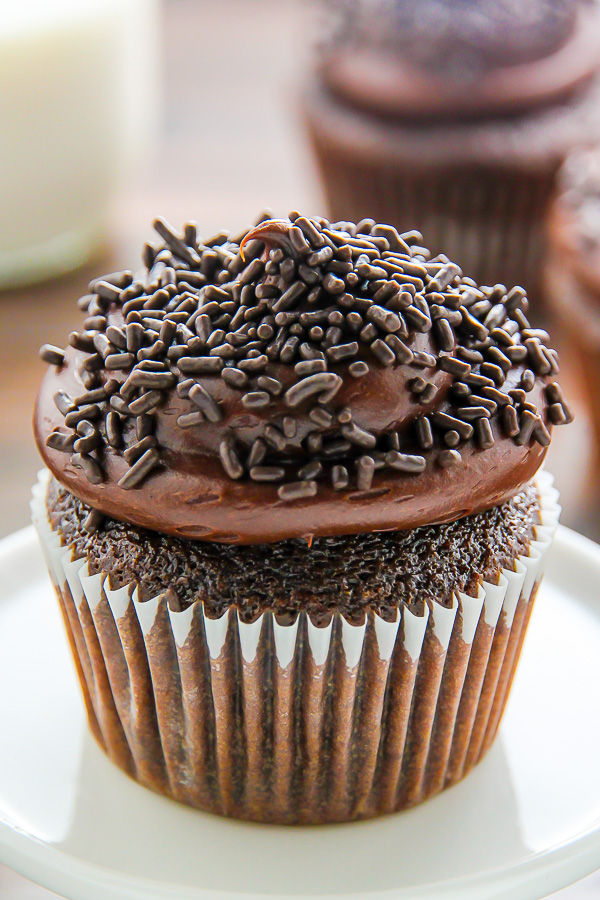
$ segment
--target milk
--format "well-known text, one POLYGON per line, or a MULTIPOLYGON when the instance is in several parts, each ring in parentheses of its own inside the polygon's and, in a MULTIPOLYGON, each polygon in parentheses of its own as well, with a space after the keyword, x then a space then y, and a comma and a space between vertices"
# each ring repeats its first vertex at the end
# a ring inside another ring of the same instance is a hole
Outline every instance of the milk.
POLYGON ((151 140, 158 102, 156 59, 158 0, 0 0, 0 287, 38 280, 82 264, 104 236, 111 202, 151 140))

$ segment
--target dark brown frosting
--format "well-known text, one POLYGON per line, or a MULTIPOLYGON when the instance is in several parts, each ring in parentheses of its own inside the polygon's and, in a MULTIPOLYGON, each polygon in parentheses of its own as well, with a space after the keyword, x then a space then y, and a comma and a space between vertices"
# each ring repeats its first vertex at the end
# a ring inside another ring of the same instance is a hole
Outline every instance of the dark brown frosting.
POLYGON ((563 101, 587 84, 598 69, 598 47, 600 39, 600 17, 597 9, 581 3, 559 4, 553 18, 542 4, 532 10, 529 4, 519 3, 511 10, 505 10, 503 24, 493 22, 499 4, 469 4, 465 6, 435 2, 432 7, 448 9, 447 20, 441 21, 427 3, 413 4, 408 23, 389 12, 380 29, 388 26, 387 34, 379 34, 376 40, 363 35, 358 42, 352 40, 352 27, 343 31, 340 39, 332 42, 318 64, 320 76, 331 91, 348 102, 381 115, 417 119, 449 120, 520 114, 532 109, 563 101), (470 22, 477 22, 478 28, 469 28, 470 22))
MULTIPOLYGON (((116 483, 128 467, 120 454, 110 450, 105 454, 107 478, 101 485, 90 484, 82 470, 71 466, 66 455, 45 446, 46 436, 64 420, 51 399, 57 390, 82 392, 71 360, 62 370, 47 373, 40 392, 35 415, 35 430, 40 452, 56 478, 81 500, 115 518, 158 531, 190 538, 248 543, 268 542, 306 535, 318 536, 402 528, 448 521, 495 506, 514 495, 540 468, 547 449, 535 443, 520 448, 500 434, 493 448, 483 451, 473 446, 463 452, 463 465, 447 469, 436 467, 432 454, 425 472, 417 475, 376 475, 372 489, 366 492, 350 491, 339 494, 324 484, 317 497, 299 499, 288 505, 278 499, 276 486, 229 480, 223 471, 217 455, 205 455, 210 444, 216 450, 218 436, 215 432, 227 427, 227 421, 207 428, 199 446, 191 433, 177 428, 175 421, 184 404, 174 393, 161 412, 158 430, 159 442, 166 447, 167 467, 146 481, 139 491, 124 492, 116 483)), ((376 383, 369 386, 358 382, 357 391, 364 410, 383 394, 376 383)), ((229 397, 232 420, 240 413, 237 398, 229 397)), ((374 408, 370 418, 382 421, 374 408)))
MULTIPOLYGON (((403 528, 452 520, 497 505, 517 493, 539 469, 546 452, 551 424, 569 420, 570 414, 553 379, 556 368, 554 351, 547 351, 525 318, 526 300, 523 291, 508 292, 500 286, 479 290, 454 267, 449 270, 446 286, 433 282, 450 264, 445 257, 432 261, 426 294, 433 316, 444 313, 439 303, 477 302, 462 324, 455 327, 452 350, 441 351, 438 319, 415 327, 404 321, 412 312, 397 312, 405 330, 403 348, 412 360, 402 363, 382 356, 372 335, 359 341, 352 359, 332 360, 326 338, 312 336, 302 346, 318 358, 318 345, 325 348, 328 377, 339 384, 334 395, 319 404, 314 397, 292 404, 288 390, 303 379, 294 367, 304 359, 298 353, 286 363, 272 353, 261 377, 279 381, 281 389, 265 406, 249 407, 242 399, 258 386, 234 387, 219 374, 195 374, 192 381, 220 412, 189 428, 179 423, 198 407, 174 384, 165 389, 153 414, 154 429, 150 438, 154 461, 145 478, 124 490, 122 479, 135 464, 138 419, 127 411, 120 418, 124 447, 110 446, 103 417, 124 405, 119 388, 131 377, 132 363, 120 370, 89 365, 92 353, 69 346, 62 365, 51 365, 40 390, 34 419, 36 439, 42 456, 58 481, 87 504, 106 515, 160 532, 196 539, 245 543, 272 542, 292 537, 334 535, 403 528), (94 407, 92 391, 111 383, 112 400, 88 415, 89 421, 74 437, 94 444, 76 458, 56 446, 56 436, 62 439, 70 416, 94 407), (514 359, 493 388, 483 373, 494 374, 493 359, 499 359, 494 328, 481 325, 493 307, 514 359), (479 352, 486 363, 469 367, 475 385, 458 396, 458 376, 447 371, 446 362, 479 352), (330 460, 324 451, 343 428, 358 429, 371 445, 352 442, 330 460), (296 431, 279 446, 268 444, 268 428, 277 430, 292 413, 296 431), (480 401, 491 406, 485 430, 469 415, 468 402, 481 414, 480 401), (257 471, 246 459, 262 439, 269 445, 257 471), (261 466, 283 472, 275 483, 251 480, 261 466), (243 472, 230 471, 223 461, 223 448, 231 448, 243 472), (417 434, 419 421, 433 423, 432 440, 424 444, 417 434), (456 424, 461 435, 436 418, 441 414, 465 417, 456 424), (285 498, 289 486, 311 487, 310 495, 285 498), (512 408, 518 429, 511 436, 505 406, 512 408), (352 365, 358 362, 369 369, 361 378, 350 374, 352 365), (477 393, 505 397, 498 407, 488 399, 477 400, 477 393), (425 375, 428 387, 424 401, 415 384, 425 375), (340 484, 335 468, 343 467, 348 485, 340 484), (316 465, 320 471, 302 475, 302 465, 316 465), (92 466, 92 478, 81 462, 82 454, 92 466), (361 483, 360 466, 372 467, 361 483), (95 371, 91 385, 85 366, 95 371), (468 333, 474 327, 480 342, 468 333), (398 470, 407 460, 410 470, 398 470)), ((101 333, 113 336, 124 321, 123 298, 137 293, 121 278, 121 288, 98 287, 90 302, 107 312, 101 333)), ((267 224, 249 237, 269 243, 261 258, 277 265, 294 257, 286 243, 292 224, 267 224)), ((428 256, 414 234, 401 236, 368 222, 360 233, 369 234, 383 252, 382 233, 408 251, 403 258, 423 267, 428 256)), ((185 254, 172 234, 167 246, 151 253, 149 282, 158 270, 193 280, 177 253, 185 254)), ((251 260, 226 264, 243 270, 230 284, 231 296, 239 296, 239 278, 248 286, 251 260)), ((380 276, 376 283, 367 281, 344 294, 347 304, 386 283, 380 276)), ((323 292, 320 304, 345 310, 339 295, 323 292)), ((175 355, 167 362, 179 385, 187 379, 175 355)), ((265 292, 264 267, 259 266, 251 291, 265 292)), ((215 358, 190 335, 189 345, 199 358, 215 358)), ((200 286, 194 301, 200 309, 214 303, 200 286)), ((296 218, 318 231, 330 223, 296 218)), ((231 241, 223 258, 240 260, 231 241)), ((211 252, 209 242, 195 247, 199 256, 211 252)), ((319 308, 303 299, 295 311, 319 308)), ((275 303, 282 290, 274 290, 265 303, 275 303)), ((373 330, 381 345, 384 333, 373 330)), ((99 323, 92 315, 87 328, 99 323)), ((132 311, 124 317, 136 321, 132 311)))

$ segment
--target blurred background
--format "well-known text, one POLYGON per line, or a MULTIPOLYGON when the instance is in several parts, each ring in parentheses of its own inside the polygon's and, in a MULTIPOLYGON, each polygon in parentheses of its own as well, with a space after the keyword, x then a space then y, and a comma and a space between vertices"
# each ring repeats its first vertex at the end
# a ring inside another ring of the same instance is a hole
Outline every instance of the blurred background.
MULTIPOLYGON (((319 5, 283 0, 32 0, 16 5, 0 0, 0 410, 0 537, 28 524, 30 487, 41 464, 31 434, 31 413, 44 366, 37 356, 44 341, 63 346, 77 319, 76 301, 97 273, 136 267, 153 218, 160 213, 177 227, 194 218, 201 234, 248 226, 265 206, 281 217, 292 209, 339 218, 374 217, 406 229, 418 227, 434 251, 443 250, 484 281, 522 282, 531 295, 530 319, 537 325, 549 324, 562 361, 561 382, 577 416, 571 428, 555 430, 547 466, 556 476, 564 507, 563 523, 597 539, 600 534, 595 443, 600 411, 594 384, 600 375, 600 170, 593 147, 600 142, 600 16, 593 2, 481 2, 332 0, 319 5)), ((39 900, 50 895, 0 866, 0 896, 5 900, 39 900)), ((560 893, 565 900, 599 897, 600 879, 594 876, 560 893)))
MULTIPOLYGON (((225 225, 233 231, 247 227, 267 205, 282 215, 295 207, 317 211, 324 207, 297 107, 297 88, 301 67, 298 27, 303 18, 295 2, 231 0, 170 0, 161 6, 156 0, 88 0, 83 4, 64 2, 64 20, 36 27, 37 19, 51 5, 40 0, 40 10, 2 35, 9 5, 0 2, 0 92, 3 103, 20 89, 19 82, 41 50, 52 56, 55 42, 79 44, 81 28, 101 43, 92 57, 63 59, 70 46, 57 48, 52 64, 69 69, 57 75, 54 121, 39 129, 38 84, 32 84, 5 114, 0 106, 0 142, 28 116, 33 118, 19 146, 11 147, 10 166, 0 169, 0 209, 5 210, 5 194, 17 193, 16 182, 20 181, 20 200, 29 206, 26 215, 20 214, 24 246, 31 235, 30 222, 65 211, 64 192, 76 216, 88 210, 96 225, 92 242, 78 244, 82 256, 90 255, 82 267, 46 282, 34 249, 30 265, 9 273, 6 261, 4 281, 20 281, 22 285, 0 291, 0 331, 5 349, 0 364, 0 536, 28 524, 29 490, 40 464, 31 435, 31 413, 44 366, 36 354, 42 342, 64 343, 78 318, 76 301, 96 274, 140 266, 141 247, 151 236, 151 220, 160 213, 179 228, 188 218, 197 220, 200 233, 213 233, 225 225), (94 83, 110 76, 121 48, 110 43, 110 28, 122 39, 124 27, 128 29, 122 80, 98 100, 97 117, 76 79, 94 83), (57 155, 47 159, 47 135, 70 133, 71 159, 64 159, 62 146, 50 149, 57 155), (44 174, 51 184, 41 195, 28 187, 31 170, 40 180, 44 174), (1 43, 12 44, 15 71, 11 72, 1 43), (85 142, 80 154, 73 154, 83 126, 85 142), (50 198, 59 179, 66 187, 50 198), (103 145, 103 131, 110 130, 110 144, 103 145), (131 117, 140 130, 131 137, 131 117), (123 22, 126 7, 135 21, 123 22), (99 168, 97 144, 101 143, 102 164, 99 168), (30 272, 36 283, 23 284, 30 272), (68 182, 75 168, 77 184, 68 182), (108 37, 98 28, 103 19, 108 37)), ((75 265, 78 257, 67 248, 64 266, 75 265)), ((44 65, 36 79, 43 84, 51 73, 44 65)), ((2 229, 11 230, 11 218, 2 214, 2 229)), ((45 227, 64 225, 46 219, 45 227)))

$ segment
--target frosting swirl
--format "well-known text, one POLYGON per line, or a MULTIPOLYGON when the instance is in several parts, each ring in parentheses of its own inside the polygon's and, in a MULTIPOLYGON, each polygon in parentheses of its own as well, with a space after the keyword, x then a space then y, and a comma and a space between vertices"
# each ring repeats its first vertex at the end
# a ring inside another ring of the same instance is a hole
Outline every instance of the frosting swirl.
POLYGON ((41 453, 60 483, 101 513, 161 532, 199 539, 247 543, 268 542, 306 535, 328 535, 399 528, 449 520, 496 505, 516 493, 542 464, 553 425, 572 418, 554 377, 558 370, 556 352, 546 347, 547 334, 529 326, 525 291, 500 285, 479 288, 442 254, 432 260, 417 232, 398 234, 394 228, 371 221, 334 223, 293 213, 289 220, 268 220, 236 239, 224 232, 201 242, 190 224, 180 237, 161 219, 154 223, 164 243, 144 248, 147 274, 118 273, 95 281, 79 304, 88 312, 83 331, 72 333, 66 353, 46 346, 41 353, 51 364, 38 398, 34 427, 41 453))

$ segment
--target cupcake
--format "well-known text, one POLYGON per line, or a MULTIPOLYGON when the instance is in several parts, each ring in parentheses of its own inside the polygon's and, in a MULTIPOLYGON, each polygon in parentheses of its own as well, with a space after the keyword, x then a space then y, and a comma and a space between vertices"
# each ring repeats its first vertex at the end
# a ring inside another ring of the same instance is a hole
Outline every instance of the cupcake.
POLYGON ((162 242, 144 247, 145 271, 115 273, 93 281, 79 304, 87 316, 65 351, 45 344, 40 354, 49 364, 33 418, 38 445, 47 467, 34 491, 33 514, 62 610, 93 732, 107 755, 136 781, 182 803, 227 816, 274 823, 327 823, 370 817, 414 806, 462 778, 489 748, 501 719, 558 514, 557 497, 541 468, 553 428, 571 417, 555 377, 559 366, 545 333, 530 326, 524 290, 479 286, 444 255, 430 257, 420 235, 370 221, 333 223, 293 212, 287 220, 265 220, 245 234, 199 240, 191 223, 180 236, 161 218, 154 223, 162 242))
POLYGON ((578 0, 456 3, 445 0, 424 0, 418 3, 356 0, 336 4, 321 29, 316 65, 304 98, 308 125, 332 216, 357 220, 366 215, 390 222, 403 231, 417 226, 434 252, 444 251, 481 283, 523 284, 537 302, 543 241, 543 223, 558 167, 573 147, 600 136, 600 16, 596 5, 578 0))
POLYGON ((560 172, 559 187, 548 218, 548 232, 549 250, 545 264, 545 287, 550 310, 560 328, 561 340, 570 362, 577 370, 597 438, 600 438, 600 407, 596 387, 600 378, 600 150, 589 149, 574 154, 567 160, 560 172))

